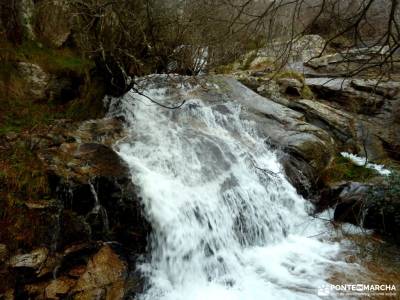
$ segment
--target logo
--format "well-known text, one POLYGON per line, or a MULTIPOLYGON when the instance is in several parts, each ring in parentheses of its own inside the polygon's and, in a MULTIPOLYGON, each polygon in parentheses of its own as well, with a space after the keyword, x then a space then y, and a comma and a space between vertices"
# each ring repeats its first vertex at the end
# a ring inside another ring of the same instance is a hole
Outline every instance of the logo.
POLYGON ((327 296, 335 295, 336 296, 369 296, 367 297, 374 296, 396 296, 397 292, 396 285, 390 284, 341 284, 339 285, 328 284, 320 286, 317 290, 317 295, 322 297, 327 296))

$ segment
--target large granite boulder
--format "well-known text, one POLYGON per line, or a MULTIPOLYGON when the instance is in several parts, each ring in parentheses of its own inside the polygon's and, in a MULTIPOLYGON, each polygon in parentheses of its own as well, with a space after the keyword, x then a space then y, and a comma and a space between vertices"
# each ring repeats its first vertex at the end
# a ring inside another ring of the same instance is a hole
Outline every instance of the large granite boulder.
POLYGON ((356 152, 373 160, 389 158, 398 160, 400 157, 397 153, 400 148, 400 131, 398 114, 400 110, 400 83, 395 81, 383 81, 360 79, 307 78, 306 82, 319 98, 324 100, 314 101, 303 100, 293 103, 289 103, 290 107, 305 113, 309 121, 316 125, 326 129, 342 144, 347 145, 349 150, 356 152))
POLYGON ((286 53, 285 60, 286 59, 290 62, 295 62, 299 61, 303 63, 308 61, 314 57, 318 56, 323 50, 326 42, 321 36, 313 34, 301 36, 295 39, 282 42, 277 41, 272 43, 265 48, 259 49, 257 53, 257 57, 265 57, 271 60, 278 60, 282 58, 282 53, 286 53), (290 47, 290 53, 288 53, 290 47))
POLYGON ((320 205, 327 207, 334 207, 334 220, 338 222, 345 222, 360 226, 367 229, 372 229, 379 233, 393 238, 395 242, 400 243, 400 236, 398 230, 400 223, 399 177, 399 175, 394 174, 386 180, 382 182, 372 183, 346 182, 324 189, 321 194, 320 205))
POLYGON ((251 120, 255 120, 264 134, 268 142, 282 149, 285 153, 304 161, 311 169, 315 176, 325 169, 330 163, 335 149, 335 145, 333 140, 326 131, 307 122, 303 114, 269 99, 262 97, 233 79, 227 78, 223 80, 229 85, 230 89, 231 97, 243 103, 248 109, 243 113, 243 117, 251 120))
POLYGON ((318 55, 305 62, 305 66, 310 68, 317 72, 311 72, 310 75, 325 74, 329 74, 334 77, 345 76, 350 74, 367 75, 373 72, 381 72, 385 70, 391 68, 397 71, 400 70, 398 62, 396 61, 391 65, 387 62, 386 57, 390 50, 388 46, 375 46, 373 47, 357 48, 347 49, 340 52, 321 55, 318 55))
POLYGON ((315 94, 320 98, 334 102, 343 107, 348 111, 357 113, 370 114, 376 113, 376 111, 384 104, 384 97, 374 93, 358 90, 352 87, 351 80, 343 78, 336 78, 323 77, 319 78, 307 78, 306 83, 315 94))
POLYGON ((302 99, 303 100, 294 101, 287 104, 291 108, 304 113, 308 122, 318 127, 322 128, 334 138, 339 150, 353 153, 357 153, 362 156, 367 156, 370 160, 386 159, 388 156, 382 142, 381 135, 376 132, 379 127, 376 122, 372 122, 367 118, 363 120, 359 115, 347 112, 331 106, 324 102, 312 100, 302 99))

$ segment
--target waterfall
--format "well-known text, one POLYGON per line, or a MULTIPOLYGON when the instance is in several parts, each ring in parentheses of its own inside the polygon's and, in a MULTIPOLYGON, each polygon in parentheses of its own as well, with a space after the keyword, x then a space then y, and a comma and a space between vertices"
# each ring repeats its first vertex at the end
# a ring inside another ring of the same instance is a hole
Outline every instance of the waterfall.
POLYGON ((129 164, 134 182, 140 187, 146 216, 152 225, 153 231, 150 242, 151 258, 139 266, 146 279, 145 291, 138 299, 149 300, 213 300, 318 299, 317 288, 329 281, 329 270, 344 263, 336 261, 340 249, 338 244, 322 239, 320 233, 326 231, 325 223, 308 215, 312 206, 298 194, 285 177, 278 159, 278 152, 268 146, 255 121, 242 115, 248 110, 242 102, 224 96, 226 86, 211 82, 201 83, 188 81, 179 82, 178 78, 159 75, 142 78, 143 95, 131 92, 120 99, 111 99, 109 116, 123 116, 130 135, 114 146, 121 157, 129 164), (187 102, 179 109, 169 110, 152 103, 148 98, 166 105, 175 105, 183 100, 187 102))

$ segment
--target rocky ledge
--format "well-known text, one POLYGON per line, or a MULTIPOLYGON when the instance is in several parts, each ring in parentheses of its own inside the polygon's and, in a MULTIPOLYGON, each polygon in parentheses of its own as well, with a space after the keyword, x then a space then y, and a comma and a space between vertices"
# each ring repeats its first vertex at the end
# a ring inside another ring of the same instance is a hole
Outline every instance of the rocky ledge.
POLYGON ((137 292, 140 287, 140 279, 135 272, 136 257, 144 253, 150 228, 143 216, 142 209, 137 189, 132 182, 129 170, 125 164, 110 146, 123 135, 124 130, 121 121, 117 119, 103 119, 79 123, 73 123, 67 120, 61 120, 46 130, 28 135, 9 135, 7 143, 26 143, 38 156, 48 176, 49 199, 26 201, 20 211, 24 218, 29 218, 30 227, 24 229, 26 234, 33 237, 31 244, 25 246, 21 245, 16 249, 9 245, 0 244, 1 268, 1 277, 5 283, 0 289, 0 293, 7 299, 121 299, 125 296, 137 292))

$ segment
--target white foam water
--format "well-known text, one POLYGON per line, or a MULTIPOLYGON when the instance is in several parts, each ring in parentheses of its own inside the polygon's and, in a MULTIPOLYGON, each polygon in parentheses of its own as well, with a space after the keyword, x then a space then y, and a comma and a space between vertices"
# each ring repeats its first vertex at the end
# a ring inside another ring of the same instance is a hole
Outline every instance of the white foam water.
POLYGON ((241 112, 246 109, 239 102, 220 99, 206 100, 202 97, 197 98, 192 85, 183 84, 171 89, 153 82, 147 83, 143 93, 152 99, 165 105, 176 104, 176 99, 188 99, 180 109, 168 110, 150 102, 147 97, 130 92, 124 98, 111 101, 110 116, 123 115, 131 134, 116 146, 117 151, 130 166, 135 183, 140 187, 146 214, 154 229, 150 240, 151 258, 139 267, 146 279, 146 289, 139 299, 146 300, 249 300, 282 299, 319 299, 317 289, 326 283, 330 275, 329 270, 346 267, 343 262, 338 261, 339 245, 322 239, 320 233, 327 230, 322 220, 309 216, 310 204, 297 194, 294 188, 285 178, 276 153, 270 149, 252 121, 241 118, 241 112))

